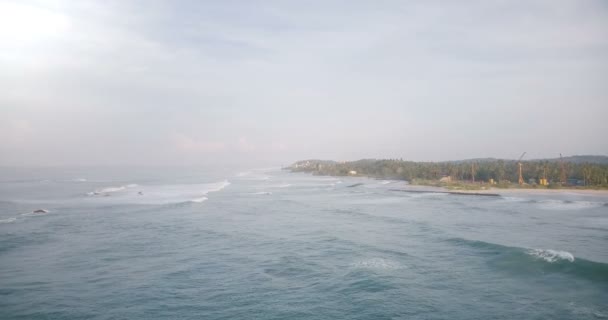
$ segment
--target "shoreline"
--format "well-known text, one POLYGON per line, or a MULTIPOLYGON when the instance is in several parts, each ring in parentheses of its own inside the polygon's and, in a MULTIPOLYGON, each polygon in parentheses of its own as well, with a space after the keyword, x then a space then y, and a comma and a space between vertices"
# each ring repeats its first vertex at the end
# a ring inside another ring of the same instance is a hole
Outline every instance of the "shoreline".
POLYGON ((458 194, 486 195, 493 194, 503 195, 518 194, 543 195, 576 194, 586 196, 593 195, 608 196, 608 189, 590 189, 568 188, 551 189, 545 188, 501 188, 491 187, 484 189, 474 189, 470 190, 460 189, 453 189, 443 186, 438 186, 418 184, 410 184, 409 181, 360 175, 351 176, 331 175, 315 175, 310 172, 289 170, 290 173, 303 173, 318 177, 349 178, 363 178, 373 180, 393 181, 401 190, 396 189, 392 191, 432 192, 458 194))
POLYGON ((572 188, 550 189, 517 188, 507 189, 509 188, 495 188, 491 187, 486 189, 468 190, 450 189, 446 187, 415 185, 405 184, 404 190, 420 191, 421 192, 425 191, 434 192, 440 191, 441 192, 452 192, 462 194, 489 194, 510 195, 514 194, 547 195, 572 194, 585 195, 601 195, 608 196, 608 189, 578 189, 572 188))

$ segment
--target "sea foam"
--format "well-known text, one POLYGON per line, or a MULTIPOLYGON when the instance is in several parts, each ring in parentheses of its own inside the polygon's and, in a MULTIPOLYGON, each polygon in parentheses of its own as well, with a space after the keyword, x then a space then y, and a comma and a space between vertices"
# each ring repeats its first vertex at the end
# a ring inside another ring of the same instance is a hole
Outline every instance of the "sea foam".
POLYGON ((97 189, 94 191, 86 194, 90 196, 103 194, 112 193, 123 191, 129 188, 134 188, 138 186, 137 184, 129 184, 125 185, 116 187, 112 186, 113 187, 104 187, 106 188, 97 189))
POLYGON ((549 249, 529 249, 526 253, 538 259, 541 259, 547 262, 551 263, 563 261, 574 262, 575 260, 574 256, 570 253, 566 251, 553 250, 549 249))
POLYGON ((17 219, 13 217, 14 218, 0 219, 0 224, 12 223, 16 221, 17 219))

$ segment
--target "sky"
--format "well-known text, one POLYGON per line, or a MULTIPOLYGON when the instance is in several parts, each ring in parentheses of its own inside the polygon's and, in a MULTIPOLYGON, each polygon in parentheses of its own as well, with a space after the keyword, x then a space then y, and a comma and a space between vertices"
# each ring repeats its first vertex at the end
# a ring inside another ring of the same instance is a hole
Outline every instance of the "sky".
POLYGON ((436 161, 486 157, 517 159, 524 150, 529 158, 540 158, 579 154, 608 154, 608 2, 601 0, 341 1, 157 1, 153 0, 65 1, 0 1, 0 165, 185 165, 259 162, 285 165, 297 160, 315 158, 341 160, 368 158, 400 158, 418 161, 436 161))

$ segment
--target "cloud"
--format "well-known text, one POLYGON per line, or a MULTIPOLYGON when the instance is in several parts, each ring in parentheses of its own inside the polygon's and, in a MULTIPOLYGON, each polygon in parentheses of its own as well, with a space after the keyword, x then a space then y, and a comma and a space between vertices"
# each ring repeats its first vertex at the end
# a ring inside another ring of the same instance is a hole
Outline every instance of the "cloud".
POLYGON ((601 0, 470 1, 465 4, 434 1, 386 1, 380 5, 362 2, 240 2, 70 1, 9 1, 9 6, 26 7, 49 18, 41 19, 27 45, 5 37, 0 43, 0 119, 24 119, 32 125, 29 133, 6 120, 0 123, 0 151, 19 144, 22 151, 12 153, 12 163, 44 149, 34 160, 43 163, 110 163, 114 160, 180 162, 186 157, 202 155, 221 164, 226 159, 262 157, 283 162, 304 157, 349 159, 359 157, 399 157, 416 160, 440 160, 477 156, 514 157, 524 148, 537 150, 539 157, 563 153, 601 153, 608 149, 608 141, 597 138, 604 129, 608 98, 604 83, 608 82, 608 6, 601 0), (45 23, 62 27, 50 33, 39 32, 45 23))

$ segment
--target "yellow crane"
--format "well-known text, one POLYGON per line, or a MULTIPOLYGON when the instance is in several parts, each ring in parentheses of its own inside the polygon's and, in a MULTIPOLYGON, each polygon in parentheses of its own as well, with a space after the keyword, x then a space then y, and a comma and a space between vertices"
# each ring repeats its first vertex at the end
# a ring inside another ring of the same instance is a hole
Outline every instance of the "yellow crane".
POLYGON ((547 175, 546 170, 547 172, 547 164, 545 163, 543 167, 543 174, 542 178, 539 179, 539 184, 543 186, 547 186, 548 184, 547 175))
POLYGON ((524 181, 522 173, 522 163, 521 161, 524 156, 525 156, 526 152, 523 152, 519 159, 518 160, 519 176, 518 183, 521 185, 525 184, 524 183, 524 181))

